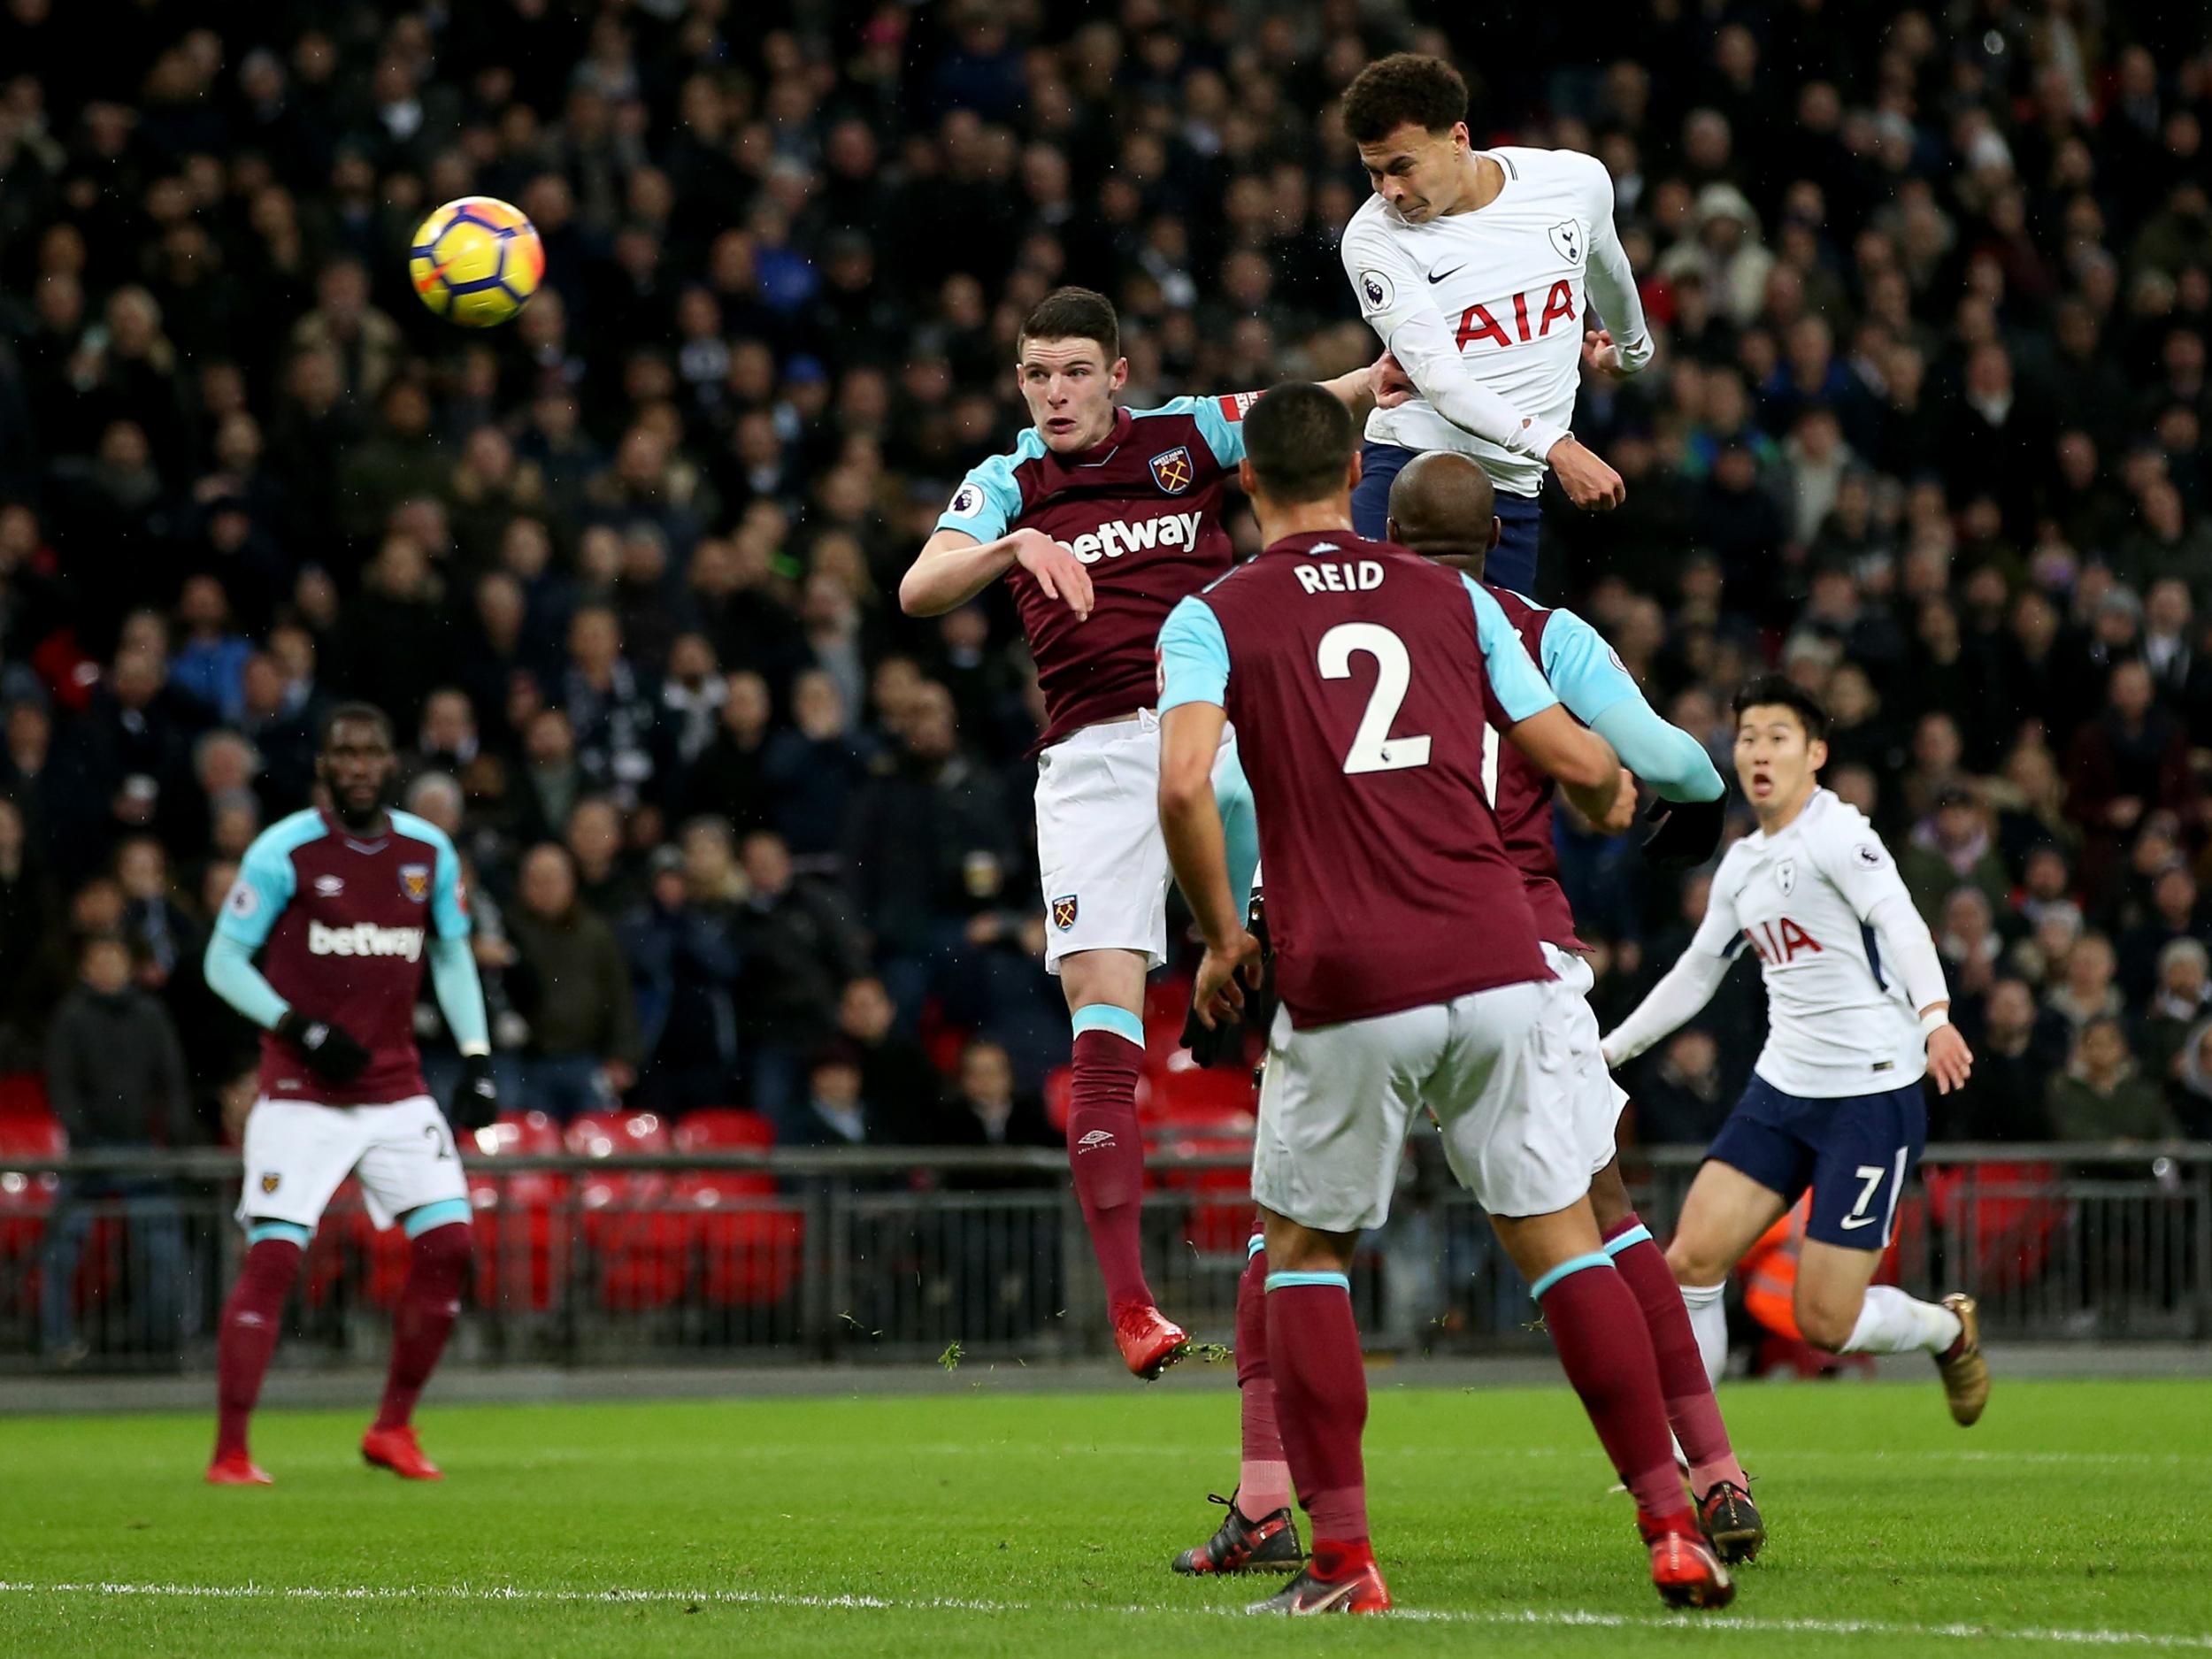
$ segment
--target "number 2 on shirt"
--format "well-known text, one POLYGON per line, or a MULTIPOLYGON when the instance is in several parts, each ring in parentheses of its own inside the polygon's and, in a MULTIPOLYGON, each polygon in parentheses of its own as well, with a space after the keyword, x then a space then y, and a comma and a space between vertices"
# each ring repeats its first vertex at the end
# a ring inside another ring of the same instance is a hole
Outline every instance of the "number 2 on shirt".
POLYGON ((1392 739, 1388 733, 1409 687, 1411 673, 1409 655, 1402 641, 1387 627, 1371 622, 1350 622, 1331 627, 1317 643, 1319 673, 1328 680, 1350 678, 1352 656, 1365 655, 1375 660, 1378 678, 1341 767, 1345 774, 1353 775, 1418 768, 1429 764, 1432 740, 1425 733, 1392 739))

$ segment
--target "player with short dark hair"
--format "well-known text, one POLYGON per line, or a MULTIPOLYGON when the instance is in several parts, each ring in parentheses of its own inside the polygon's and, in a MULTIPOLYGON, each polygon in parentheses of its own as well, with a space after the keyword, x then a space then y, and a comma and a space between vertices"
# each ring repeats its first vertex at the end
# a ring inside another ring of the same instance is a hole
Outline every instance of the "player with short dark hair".
POLYGON ((1341 114, 1375 192, 1347 224, 1340 254, 1362 314, 1384 343, 1390 370, 1366 428, 1363 480, 1353 498, 1355 528, 1371 538, 1383 535, 1390 480, 1414 453, 1447 449, 1472 456, 1498 485, 1502 538, 1491 563, 1494 580, 1522 594, 1537 594, 1540 483, 1548 467, 1577 507, 1608 510, 1624 499, 1622 479, 1570 432, 1581 370, 1622 378, 1642 371, 1654 352, 1632 273, 1613 223, 1614 189, 1605 166, 1589 155, 1522 147, 1476 150, 1469 134, 1467 88, 1455 70, 1438 58, 1401 52, 1367 65, 1345 92, 1341 114))
POLYGON ((1320 388, 1295 384, 1270 390, 1251 410, 1242 477, 1267 546, 1257 558, 1179 605, 1161 634, 1160 822, 1173 865, 1207 941, 1194 1002, 1210 1023, 1238 1006, 1258 954, 1230 884, 1211 782, 1211 755, 1229 718, 1251 733, 1248 764, 1264 859, 1279 1009, 1270 1037, 1252 1183, 1266 1225, 1266 1337, 1284 1444, 1314 1534, 1312 1563, 1264 1608, 1277 1612, 1383 1611, 1390 1599, 1369 1540, 1361 1448, 1367 1396, 1347 1275, 1361 1233, 1386 1218, 1406 1133, 1418 1111, 1434 1116, 1455 1174, 1484 1204, 1508 1253, 1530 1282, 1568 1373, 1636 1504, 1657 1586, 1672 1602, 1717 1607, 1733 1595, 1729 1575, 1700 1532, 1675 1469, 1650 1339, 1632 1294, 1603 1249, 1589 1202, 1589 1176, 1611 1139, 1614 1103, 1578 995, 1555 976, 1484 787, 1494 727, 1548 772, 1594 819, 1609 816, 1622 775, 1612 749, 1560 707, 1490 593, 1455 572, 1350 531, 1349 493, 1360 472, 1348 426, 1331 421, 1320 388))
MULTIPOLYGON (((1100 1266, 1118 1347, 1133 1374, 1150 1379, 1187 1348, 1187 1334, 1157 1310, 1141 1265, 1140 1230, 1143 1150, 1134 1102, 1144 1055, 1143 995, 1146 973, 1165 961, 1168 863, 1152 808, 1158 756, 1154 643, 1171 606, 1232 567, 1231 541, 1219 519, 1225 481, 1243 458, 1247 395, 1179 397, 1142 411, 1116 405, 1128 376, 1113 304, 1089 288, 1063 288, 1045 297, 1024 322, 1014 373, 1033 421, 1011 450, 971 469, 899 588, 908 614, 935 615, 958 608, 1000 579, 1009 580, 1035 662, 1048 721, 1039 746, 1036 808, 1049 972, 1059 978, 1071 1019, 1073 1078, 1068 1133, 1073 1181, 1100 1266)), ((1247 885, 1255 846, 1233 733, 1222 733, 1217 759, 1219 794, 1247 885)), ((1371 366, 1330 381, 1328 396, 1363 412, 1371 401, 1371 366)))
POLYGON ((1924 1075, 1946 1093, 1967 1081, 1973 1056, 1951 1018, 1942 960, 1885 845, 1863 816, 1816 781, 1827 757, 1825 710, 1809 693, 1783 676, 1749 680, 1735 695, 1737 774, 1760 828, 1731 848, 1714 878, 1699 930, 1682 956, 1603 1043, 1608 1066, 1617 1067, 1671 1033, 1706 1004, 1736 956, 1747 946, 1759 956, 1770 1005, 1769 1035, 1741 1100, 1714 1141, 1686 1198, 1668 1256, 1712 1377, 1727 1358, 1724 1295, 1727 1277, 1758 1239, 1809 1189, 1812 1203, 1794 1288, 1794 1318, 1809 1344, 1839 1354, 1925 1351, 1934 1356, 1953 1418, 1963 1426, 1979 1420, 1991 1386, 1973 1298, 1956 1292, 1933 1305, 1871 1280, 1893 1233, 1900 1201, 1925 1141, 1924 1075))
POLYGON ((471 1207, 451 1130, 480 1128, 497 1112, 484 1000, 470 949, 466 902, 455 848, 434 825, 387 806, 396 768, 390 720, 373 704, 343 703, 326 720, 315 769, 326 802, 274 824, 250 845, 205 952, 207 983, 263 1032, 258 1097, 247 1119, 239 1218, 248 1233, 245 1263, 223 1310, 219 1347, 219 1429, 207 1480, 224 1485, 269 1484, 247 1448, 250 1417, 277 1340, 284 1302, 325 1206, 348 1174, 357 1176, 373 1221, 405 1229, 411 1263, 396 1311, 390 1368, 380 1412, 361 1444, 366 1460, 411 1479, 442 1478, 421 1451, 411 1419, 456 1317, 471 1257, 471 1207), (412 1018, 426 958, 442 1010, 465 1058, 448 1117, 426 1094, 412 1018))

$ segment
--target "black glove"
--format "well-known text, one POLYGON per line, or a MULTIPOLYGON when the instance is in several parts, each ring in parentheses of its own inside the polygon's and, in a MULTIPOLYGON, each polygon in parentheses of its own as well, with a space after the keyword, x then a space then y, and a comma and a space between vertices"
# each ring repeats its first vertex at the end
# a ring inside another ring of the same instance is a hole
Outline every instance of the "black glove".
POLYGON ((496 1084, 489 1055, 464 1055, 462 1073, 449 1100, 446 1115, 453 1130, 466 1133, 489 1126, 496 1118, 499 1107, 496 1084))
POLYGON ((1187 1013, 1181 1042, 1191 1053, 1194 1064, 1202 1068, 1241 1062, 1245 1048, 1244 1035, 1248 1030, 1267 1031, 1271 1025, 1275 1002, 1273 955, 1266 929, 1263 899, 1254 895, 1247 928, 1261 943, 1262 981, 1259 987, 1243 986, 1244 1005, 1240 1014, 1209 1028, 1200 1020, 1195 1006, 1187 1013))
POLYGON ((1724 795, 1708 802, 1671 802, 1663 798, 1655 801, 1645 815, 1655 826, 1641 844, 1644 856, 1655 868, 1677 871, 1696 867, 1710 858, 1719 843, 1725 819, 1726 799, 1724 795))
POLYGON ((372 1058, 370 1050, 343 1027, 333 1022, 311 1019, 296 1010, 288 1010, 280 1020, 276 1033, 297 1048, 310 1069, 325 1081, 342 1086, 356 1081, 366 1069, 372 1058))

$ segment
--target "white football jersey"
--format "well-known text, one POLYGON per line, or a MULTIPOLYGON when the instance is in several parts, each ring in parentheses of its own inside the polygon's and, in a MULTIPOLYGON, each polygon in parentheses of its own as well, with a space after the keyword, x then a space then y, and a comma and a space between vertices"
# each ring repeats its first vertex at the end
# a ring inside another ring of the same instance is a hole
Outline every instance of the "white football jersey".
POLYGON ((1925 1072, 1925 1040, 1915 1010, 1895 976, 1884 972, 1875 930, 1865 919, 1882 900, 1906 892, 1893 860, 1864 816, 1825 788, 1817 788, 1793 822, 1771 838, 1757 831, 1731 847, 1713 879, 1708 909, 1691 949, 1731 957, 1747 946, 1759 956, 1769 1002, 1769 1038, 1754 1069, 1763 1079, 1786 1094, 1816 1099, 1882 1093, 1916 1082, 1925 1072))
MULTIPOLYGON (((1363 318, 1420 384, 1424 379, 1419 359, 1454 349, 1473 380, 1535 422, 1537 432, 1562 433, 1571 425, 1585 324, 1601 325, 1590 313, 1592 287, 1626 361, 1640 367, 1650 349, 1632 275, 1613 225, 1613 185, 1602 163, 1579 152, 1511 147, 1484 151, 1505 172, 1501 195, 1479 210, 1409 225, 1379 196, 1371 196, 1347 225, 1340 252, 1363 318)), ((1394 410, 1372 411, 1365 426, 1368 440, 1417 450, 1454 449, 1478 458, 1498 488, 1517 495, 1536 495, 1545 466, 1538 455, 1502 447, 1453 424, 1425 398, 1415 397, 1394 410)))

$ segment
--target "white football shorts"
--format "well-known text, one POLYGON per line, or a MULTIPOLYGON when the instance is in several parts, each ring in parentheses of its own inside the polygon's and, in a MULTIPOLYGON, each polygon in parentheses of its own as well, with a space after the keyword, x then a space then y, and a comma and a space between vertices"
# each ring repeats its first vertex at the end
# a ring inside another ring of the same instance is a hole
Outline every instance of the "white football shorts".
MULTIPOLYGON (((1062 957, 1087 950, 1116 948, 1144 954, 1148 972, 1166 961, 1167 896, 1171 872, 1158 817, 1159 719, 1148 709, 1135 719, 1085 727, 1041 755, 1035 795, 1039 856, 1047 933, 1046 967, 1056 976, 1062 957)), ((1232 728, 1225 727, 1212 777, 1225 823, 1239 810, 1248 818, 1252 809, 1232 728)))
POLYGON ((335 1190, 349 1174, 357 1174, 370 1217, 379 1229, 388 1228, 407 1212, 426 1204, 469 1198, 465 1176, 449 1127, 436 1103, 426 1094, 393 1103, 339 1106, 289 1100, 258 1099, 248 1116, 244 1141, 244 1179, 236 1217, 242 1223, 262 1220, 290 1222, 313 1230, 335 1190))
MULTIPOLYGON (((1606 1167, 1617 1154, 1617 1122, 1631 1096, 1606 1072, 1603 1094, 1578 1095, 1576 1099, 1589 1109, 1586 1121, 1579 1127, 1591 1157, 1590 1171, 1594 1174, 1606 1167)), ((1546 942, 1540 946, 1547 961, 1560 981, 1572 990, 1580 1004, 1582 1019, 1586 1025, 1586 1039, 1594 1049, 1602 1037, 1594 1010, 1587 1000, 1594 986, 1594 974, 1586 957, 1546 942)))
POLYGON ((1423 1111, 1433 1115, 1454 1173, 1493 1216, 1521 1217, 1562 1210, 1586 1194, 1594 1164, 1593 1127, 1611 1106, 1612 1093, 1586 1002, 1575 987, 1555 979, 1494 987, 1439 1004, 1305 1031, 1293 1029, 1286 1010, 1279 1012, 1262 1083, 1252 1187, 1256 1202, 1305 1227, 1348 1233, 1379 1226, 1386 1218, 1407 1133, 1423 1111))

